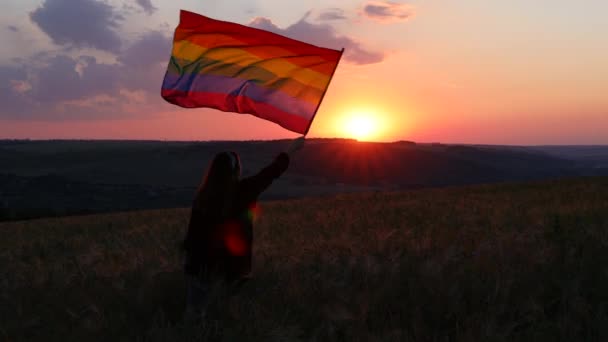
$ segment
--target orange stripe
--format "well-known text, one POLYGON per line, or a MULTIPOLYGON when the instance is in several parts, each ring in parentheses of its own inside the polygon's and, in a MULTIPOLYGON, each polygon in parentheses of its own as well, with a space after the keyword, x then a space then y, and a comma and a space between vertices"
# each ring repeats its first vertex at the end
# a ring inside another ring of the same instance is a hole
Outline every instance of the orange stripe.
MULTIPOLYGON (((286 59, 281 58, 271 59, 262 59, 239 48, 216 48, 208 49, 185 40, 174 42, 172 55, 177 59, 195 62, 200 58, 204 58, 218 61, 222 64, 233 64, 245 68, 253 66, 265 69, 273 73, 279 78, 291 78, 305 85, 315 87, 323 91, 329 82, 330 76, 302 66, 293 64, 286 59)), ((312 61, 309 65, 315 65, 312 61)), ((331 63, 334 67, 337 63, 331 63)))
POLYGON ((208 49, 215 48, 238 48, 243 50, 262 59, 283 58, 293 64, 308 68, 327 75, 331 75, 338 60, 339 56, 334 59, 320 55, 302 54, 281 46, 266 44, 261 44, 254 45, 240 40, 232 36, 218 33, 196 33, 191 30, 186 30, 178 28, 175 33, 174 42, 185 40, 197 45, 208 49))

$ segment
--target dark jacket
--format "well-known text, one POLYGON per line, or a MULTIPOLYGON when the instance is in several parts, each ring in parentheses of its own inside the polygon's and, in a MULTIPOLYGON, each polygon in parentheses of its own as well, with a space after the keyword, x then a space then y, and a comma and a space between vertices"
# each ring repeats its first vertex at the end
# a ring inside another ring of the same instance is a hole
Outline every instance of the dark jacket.
POLYGON ((190 244, 186 244, 185 273, 203 278, 210 275, 221 276, 230 281, 246 276, 251 271, 253 232, 253 218, 259 195, 270 186, 272 182, 286 170, 289 164, 289 156, 283 152, 278 155, 272 163, 253 176, 241 179, 238 183, 233 202, 227 218, 222 219, 207 217, 198 211, 193 204, 188 230, 190 244))

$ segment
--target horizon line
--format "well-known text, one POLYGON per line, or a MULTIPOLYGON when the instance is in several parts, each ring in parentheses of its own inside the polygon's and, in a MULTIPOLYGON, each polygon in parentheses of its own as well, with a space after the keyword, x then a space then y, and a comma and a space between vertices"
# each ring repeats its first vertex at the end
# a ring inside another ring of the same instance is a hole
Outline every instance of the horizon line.
MULTIPOLYGON (((270 139, 254 139, 238 140, 228 139, 198 140, 176 140, 154 139, 110 139, 88 138, 51 138, 47 139, 25 138, 0 138, 0 142, 10 141, 21 142, 56 142, 61 141, 84 142, 154 142, 177 143, 186 143, 190 142, 199 143, 228 142, 238 143, 241 142, 263 142, 290 141, 296 138, 270 139)), ((424 145, 449 145, 482 146, 497 146, 520 147, 545 147, 549 146, 556 147, 574 146, 599 147, 608 147, 608 144, 499 144, 477 143, 448 142, 432 141, 425 142, 421 141, 405 140, 383 141, 374 141, 358 140, 354 138, 334 137, 313 137, 306 140, 336 140, 351 141, 359 143, 387 144, 404 143, 410 143, 424 145)))

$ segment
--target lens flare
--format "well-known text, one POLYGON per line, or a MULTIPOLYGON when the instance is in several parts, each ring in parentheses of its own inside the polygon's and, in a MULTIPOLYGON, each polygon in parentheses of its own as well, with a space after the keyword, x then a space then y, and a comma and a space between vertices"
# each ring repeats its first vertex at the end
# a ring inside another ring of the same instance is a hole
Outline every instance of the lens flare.
POLYGON ((259 217, 261 213, 260 207, 256 204, 254 204, 256 203, 252 204, 248 207, 247 214, 248 219, 252 222, 255 222, 259 217))
POLYGON ((248 248, 247 244, 240 225, 236 222, 228 222, 224 227, 224 243, 226 248, 231 255, 236 256, 243 256, 247 254, 248 248))

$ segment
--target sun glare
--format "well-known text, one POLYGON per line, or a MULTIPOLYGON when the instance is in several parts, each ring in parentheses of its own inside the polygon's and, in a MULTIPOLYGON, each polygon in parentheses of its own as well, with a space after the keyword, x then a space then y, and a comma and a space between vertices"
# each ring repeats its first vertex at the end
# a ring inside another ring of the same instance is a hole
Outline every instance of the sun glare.
POLYGON ((358 113, 347 116, 344 126, 345 134, 348 136, 360 141, 372 139, 376 137, 378 129, 378 123, 374 116, 370 114, 364 113, 358 113))

